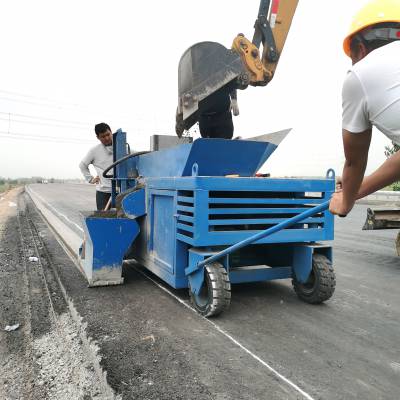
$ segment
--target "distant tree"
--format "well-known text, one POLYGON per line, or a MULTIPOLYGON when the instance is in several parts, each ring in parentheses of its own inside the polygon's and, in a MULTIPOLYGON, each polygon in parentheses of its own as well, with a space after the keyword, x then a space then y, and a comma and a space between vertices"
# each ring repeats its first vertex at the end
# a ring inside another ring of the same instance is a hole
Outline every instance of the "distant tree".
MULTIPOLYGON (((390 157, 398 151, 400 150, 400 145, 397 144, 392 141, 391 144, 391 146, 385 146, 385 150, 384 155, 385 153, 386 158, 389 158, 390 157)), ((398 182, 394 182, 391 186, 393 191, 400 191, 400 181, 396 181, 398 182)))

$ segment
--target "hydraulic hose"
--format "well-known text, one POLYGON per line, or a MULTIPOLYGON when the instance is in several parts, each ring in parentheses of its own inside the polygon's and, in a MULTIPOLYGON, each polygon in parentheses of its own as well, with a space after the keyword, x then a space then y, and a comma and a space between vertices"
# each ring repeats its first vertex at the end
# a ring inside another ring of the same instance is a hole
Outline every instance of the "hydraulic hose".
POLYGON ((135 152, 127 155, 117 160, 109 166, 104 170, 102 176, 105 178, 111 179, 114 177, 111 175, 107 175, 108 172, 115 167, 124 161, 125 161, 131 158, 145 154, 152 152, 150 151, 138 151, 140 152, 135 152))

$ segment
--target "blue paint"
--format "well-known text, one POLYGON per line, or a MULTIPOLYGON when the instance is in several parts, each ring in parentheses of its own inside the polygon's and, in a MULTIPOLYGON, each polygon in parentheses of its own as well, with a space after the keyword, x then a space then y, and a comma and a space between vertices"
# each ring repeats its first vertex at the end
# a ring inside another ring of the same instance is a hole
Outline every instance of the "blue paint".
POLYGON ((260 142, 241 140, 236 140, 230 141, 222 139, 199 139, 190 144, 185 144, 168 149, 162 150, 139 156, 137 162, 138 171, 140 175, 148 178, 153 177, 183 177, 192 175, 192 168, 194 164, 198 165, 197 176, 222 176, 230 174, 237 174, 241 176, 253 176, 275 150, 277 146, 267 142, 260 142))
POLYGON ((271 235, 276 232, 281 231, 292 226, 298 222, 301 222, 309 217, 321 212, 327 210, 329 206, 329 202, 325 202, 325 203, 310 209, 291 218, 277 224, 270 228, 251 236, 244 240, 229 247, 199 263, 198 267, 204 266, 207 263, 213 262, 218 260, 226 255, 234 252, 250 244, 253 244, 266 237, 271 235))
POLYGON ((86 216, 84 219, 84 229, 85 235, 84 254, 81 253, 80 262, 83 269, 88 279, 90 286, 116 284, 122 283, 122 265, 123 259, 129 247, 133 243, 139 232, 139 226, 135 220, 124 218, 103 218, 100 216, 86 216))
POLYGON ((313 251, 312 247, 306 246, 297 246, 294 248, 293 261, 293 270, 295 275, 298 282, 302 283, 306 282, 312 269, 312 259, 313 251))
POLYGON ((122 208, 124 212, 129 218, 134 219, 142 216, 146 214, 145 201, 145 189, 139 189, 134 191, 128 196, 124 197, 122 201, 122 208))
MULTIPOLYGON (((185 144, 132 158, 121 163, 113 180, 115 186, 120 187, 125 197, 122 202, 122 208, 132 225, 128 226, 118 218, 92 222, 87 220, 86 234, 93 243, 95 256, 91 267, 94 274, 98 266, 108 265, 110 257, 122 263, 123 254, 134 240, 130 257, 134 258, 155 274, 174 288, 190 288, 196 295, 204 283, 204 265, 209 262, 219 261, 227 271, 231 283, 251 282, 291 278, 294 274, 300 282, 305 282, 311 270, 313 253, 317 251, 333 258, 330 246, 318 247, 314 242, 334 239, 334 219, 327 209, 329 200, 335 189, 335 177, 332 171, 323 179, 291 179, 255 178, 254 175, 277 147, 271 143, 241 140, 231 141, 220 139, 200 139, 191 144, 185 144), (251 258, 245 252, 250 243, 261 250, 253 257, 257 265, 242 264, 251 258), (129 188, 135 185, 134 173, 137 168, 143 188, 129 193, 129 188), (240 178, 224 177, 231 174, 239 174, 240 178), (107 239, 98 239, 103 233, 107 239)), ((117 156, 124 156, 126 151, 126 135, 121 131, 114 136, 117 156)))

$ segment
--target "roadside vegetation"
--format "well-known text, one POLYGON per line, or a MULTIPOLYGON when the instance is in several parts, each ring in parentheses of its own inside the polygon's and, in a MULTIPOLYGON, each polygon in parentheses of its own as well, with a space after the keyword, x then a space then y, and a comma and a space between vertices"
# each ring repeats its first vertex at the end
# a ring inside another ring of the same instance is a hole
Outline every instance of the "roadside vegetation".
POLYGON ((18 182, 17 180, 13 180, 0 178, 0 193, 2 193, 14 187, 18 186, 18 182))
MULTIPOLYGON (((385 150, 384 155, 385 153, 386 158, 388 158, 398 151, 400 148, 400 146, 398 145, 392 141, 390 146, 385 146, 385 150)), ((397 181, 385 188, 384 190, 393 191, 400 191, 400 181, 397 181)))
POLYGON ((35 183, 62 183, 65 181, 58 179, 52 178, 48 179, 41 177, 19 178, 15 179, 7 178, 0 177, 0 193, 2 193, 6 191, 15 187, 22 186, 26 184, 35 183))

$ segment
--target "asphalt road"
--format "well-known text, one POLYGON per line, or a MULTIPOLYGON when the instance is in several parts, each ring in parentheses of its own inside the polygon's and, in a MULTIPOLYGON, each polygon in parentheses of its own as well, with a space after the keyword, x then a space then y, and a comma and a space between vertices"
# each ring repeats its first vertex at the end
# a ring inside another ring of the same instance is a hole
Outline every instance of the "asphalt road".
MULTIPOLYGON (((360 231, 366 216, 366 205, 358 205, 346 219, 336 219, 334 250, 334 266, 337 277, 336 292, 331 300, 322 305, 314 306, 301 302, 292 289, 290 281, 281 281, 233 286, 231 308, 218 318, 210 321, 200 317, 185 306, 188 302, 187 291, 161 290, 162 282, 150 276, 151 280, 143 276, 140 268, 126 272, 126 283, 121 287, 89 289, 86 299, 83 293, 85 285, 79 274, 68 277, 66 286, 88 325, 88 330, 99 344, 112 387, 126 398, 132 398, 120 382, 129 379, 135 391, 145 390, 131 377, 129 370, 137 378, 137 369, 147 370, 146 382, 153 382, 139 398, 228 399, 400 399, 400 260, 395 253, 395 238, 398 231, 360 231), (111 312, 115 330, 112 341, 105 327, 110 320, 99 321, 99 313, 111 312), (137 338, 138 330, 157 348, 139 347, 137 338), (155 394, 157 384, 164 386, 165 397, 155 394), (171 387, 179 387, 180 397, 172 395, 171 387), (154 357, 163 367, 150 367, 154 357), (100 303, 107 298, 107 305, 100 303)), ((94 208, 94 189, 87 185, 31 185, 31 189, 43 198, 55 212, 62 214, 70 228, 81 234, 79 210, 89 210, 94 208)))

